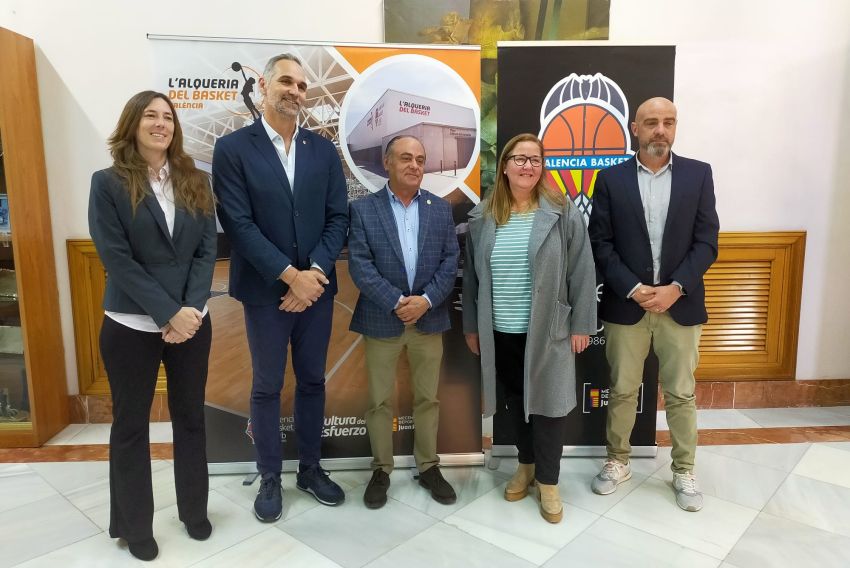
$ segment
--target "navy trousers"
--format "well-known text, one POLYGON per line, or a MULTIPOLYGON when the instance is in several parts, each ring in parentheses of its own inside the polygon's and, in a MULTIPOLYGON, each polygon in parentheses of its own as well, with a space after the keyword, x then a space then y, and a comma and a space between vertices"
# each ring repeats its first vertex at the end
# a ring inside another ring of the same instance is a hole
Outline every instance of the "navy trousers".
POLYGON ((280 310, 278 305, 243 306, 248 340, 252 360, 253 378, 251 400, 251 419, 258 469, 261 474, 269 472, 281 472, 282 450, 280 435, 280 394, 283 387, 287 356, 287 346, 291 345, 293 364, 296 381, 294 411, 295 431, 300 464, 305 466, 319 463, 321 453, 321 436, 323 427, 325 398, 325 371, 333 314, 333 296, 326 291, 317 302, 303 312, 293 313, 280 310))

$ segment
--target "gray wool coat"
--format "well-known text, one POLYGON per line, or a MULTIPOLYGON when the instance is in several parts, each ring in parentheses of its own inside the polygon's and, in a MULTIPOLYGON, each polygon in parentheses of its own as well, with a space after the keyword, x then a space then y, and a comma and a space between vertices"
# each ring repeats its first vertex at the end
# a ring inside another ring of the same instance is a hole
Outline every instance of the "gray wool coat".
MULTIPOLYGON (((596 277, 589 240, 582 213, 568 199, 565 208, 558 207, 544 198, 535 212, 529 242, 528 258, 532 276, 532 300, 524 363, 524 402, 526 419, 532 414, 554 417, 566 416, 576 405, 575 368, 570 336, 596 334, 596 277), (561 303, 559 295, 567 301, 561 303)), ((495 242, 495 220, 485 213, 486 200, 470 211, 466 243, 462 299, 464 333, 479 333, 485 417, 493 415, 496 409, 496 378, 492 312, 492 278, 490 259, 495 242)))

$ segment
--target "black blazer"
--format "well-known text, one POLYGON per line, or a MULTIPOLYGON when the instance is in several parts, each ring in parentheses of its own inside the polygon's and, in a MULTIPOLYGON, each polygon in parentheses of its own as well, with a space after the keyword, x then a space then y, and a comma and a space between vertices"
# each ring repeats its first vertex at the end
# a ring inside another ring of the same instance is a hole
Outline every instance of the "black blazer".
MULTIPOLYGON (((626 295, 639 283, 653 285, 652 254, 637 179, 637 159, 633 157, 627 161, 600 171, 595 184, 591 217, 588 228, 595 261, 604 283, 599 313, 602 320, 625 325, 636 324, 646 312, 626 295)), ((685 294, 672 305, 668 312, 679 325, 697 325, 707 321, 703 276, 717 257, 719 223, 716 211, 711 166, 706 163, 673 155, 671 193, 662 243, 660 275, 660 285, 680 282, 685 294)))
POLYGON ((133 214, 129 193, 123 180, 110 168, 93 173, 89 205, 89 229, 99 256, 107 272, 106 288, 103 306, 105 310, 125 313, 150 315, 159 326, 163 326, 183 307, 193 307, 201 311, 209 298, 216 253, 216 233, 215 216, 192 215, 176 207, 173 237, 169 235, 163 211, 153 194, 146 195, 133 214))

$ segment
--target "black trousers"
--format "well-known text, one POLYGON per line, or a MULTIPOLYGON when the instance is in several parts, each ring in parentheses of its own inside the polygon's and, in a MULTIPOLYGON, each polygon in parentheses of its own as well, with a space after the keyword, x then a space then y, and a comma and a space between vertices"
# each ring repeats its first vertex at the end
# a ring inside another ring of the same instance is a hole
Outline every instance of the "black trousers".
POLYGON ((524 358, 527 335, 494 331, 496 379, 504 386, 506 408, 516 433, 516 444, 518 452, 518 462, 525 464, 535 464, 535 477, 538 482, 549 485, 557 484, 560 470, 560 461, 566 432, 567 416, 555 418, 532 414, 526 423, 524 407, 524 358))
POLYGON ((153 501, 149 439, 149 418, 160 362, 164 363, 167 376, 169 408, 173 431, 175 485, 179 519, 187 523, 197 523, 207 518, 208 479, 204 414, 204 404, 211 336, 211 320, 207 315, 194 337, 181 344, 170 344, 163 341, 160 334, 133 330, 105 316, 100 336, 100 347, 112 394, 113 418, 110 439, 110 536, 136 542, 152 537, 153 501))

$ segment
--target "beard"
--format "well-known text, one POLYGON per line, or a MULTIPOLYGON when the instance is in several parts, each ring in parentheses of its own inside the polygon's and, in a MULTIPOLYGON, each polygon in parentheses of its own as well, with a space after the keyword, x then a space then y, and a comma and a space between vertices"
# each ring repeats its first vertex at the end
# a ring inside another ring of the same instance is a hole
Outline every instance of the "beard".
POLYGON ((282 97, 273 104, 273 108, 276 113, 280 115, 292 118, 297 117, 301 105, 296 101, 282 97))
POLYGON ((645 149, 649 155, 658 158, 662 157, 670 150, 670 145, 665 141, 653 141, 646 144, 645 149))

